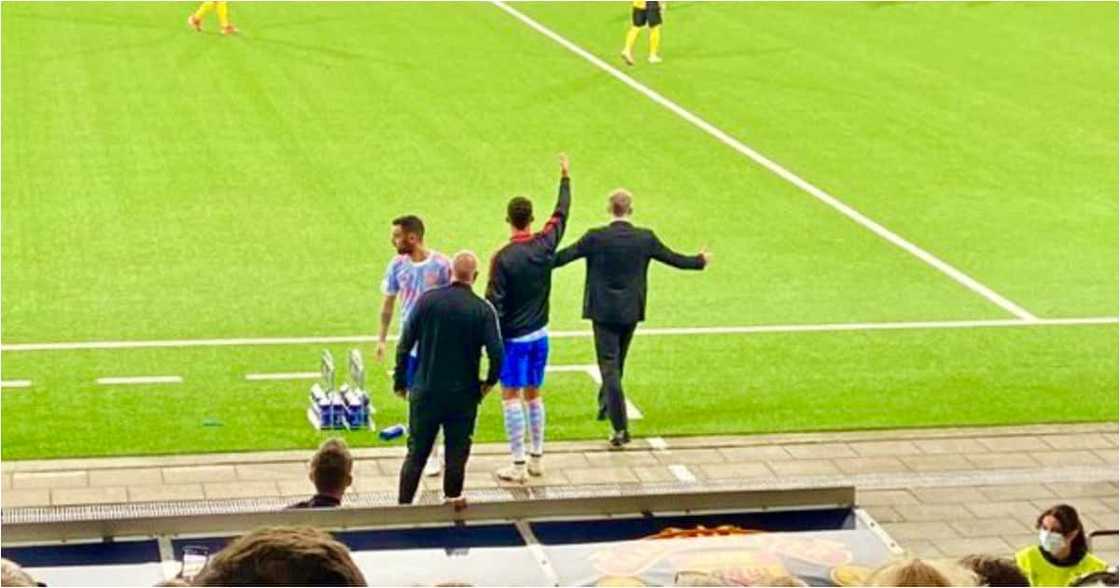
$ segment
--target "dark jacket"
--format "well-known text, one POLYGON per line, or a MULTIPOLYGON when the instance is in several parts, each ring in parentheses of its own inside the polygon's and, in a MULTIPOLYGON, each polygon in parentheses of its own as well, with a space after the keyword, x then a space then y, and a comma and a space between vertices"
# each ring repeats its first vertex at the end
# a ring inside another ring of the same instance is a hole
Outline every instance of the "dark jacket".
POLYGON ((636 227, 625 221, 616 221, 607 226, 590 230, 574 244, 558 252, 555 259, 555 268, 580 258, 587 258, 586 279, 584 293, 583 318, 602 323, 633 324, 645 320, 648 265, 652 259, 680 269, 702 270, 706 264, 700 255, 687 256, 674 252, 665 246, 651 230, 636 227))
POLYGON ((310 499, 287 506, 286 509, 323 508, 328 508, 339 507, 341 503, 340 499, 330 496, 316 494, 310 499))
POLYGON ((503 348, 496 315, 491 305, 473 293, 468 285, 460 283, 430 290, 421 296, 406 323, 397 347, 394 377, 394 390, 406 389, 406 367, 410 351, 418 341, 418 363, 412 387, 409 391, 411 402, 441 402, 446 407, 456 407, 479 403, 482 383, 479 379, 481 350, 485 346, 489 362, 485 385, 492 386, 498 381, 503 357, 503 348))
POLYGON ((532 235, 516 236, 492 257, 486 297, 493 305, 499 316, 502 336, 507 339, 521 337, 547 326, 549 319, 549 301, 551 286, 551 276, 555 254, 566 227, 571 201, 570 178, 562 178, 556 205, 553 213, 540 232, 532 235))

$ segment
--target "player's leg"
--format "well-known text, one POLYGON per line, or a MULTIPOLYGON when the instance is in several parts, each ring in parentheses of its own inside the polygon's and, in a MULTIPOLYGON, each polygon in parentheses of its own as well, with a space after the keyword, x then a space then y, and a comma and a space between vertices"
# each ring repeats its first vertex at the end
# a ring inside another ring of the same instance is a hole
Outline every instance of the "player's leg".
POLYGON ((651 63, 661 63, 659 51, 661 39, 662 21, 660 5, 656 3, 650 3, 648 10, 648 15, 647 19, 650 30, 649 37, 649 50, 648 61, 651 63))
POLYGON ((501 376, 503 414, 507 438, 513 463, 496 471, 495 475, 502 480, 523 483, 527 476, 525 449, 525 417, 522 401, 522 389, 526 384, 528 373, 527 343, 508 341, 505 344, 505 354, 502 367, 501 376))
POLYGON ((221 27, 222 34, 233 34, 239 32, 229 19, 229 14, 228 1, 219 0, 216 3, 217 12, 221 27))
POLYGON ((435 440, 439 425, 438 415, 433 415, 418 402, 409 402, 409 434, 407 442, 408 453, 402 465, 399 482, 399 489, 398 500, 399 504, 411 504, 415 496, 424 466, 435 440))
POLYGON ((198 31, 202 31, 202 23, 203 19, 210 11, 214 9, 215 1, 205 1, 207 2, 202 2, 198 9, 188 17, 188 25, 198 31))
POLYGON ((621 54, 623 58, 628 65, 633 65, 634 61, 632 55, 632 51, 642 27, 645 26, 647 13, 645 9, 632 8, 632 25, 627 33, 624 48, 621 54))
POLYGON ((535 476, 543 476, 543 467, 542 463, 546 417, 546 413, 542 393, 545 372, 548 362, 549 340, 546 336, 534 342, 530 352, 530 367, 529 380, 524 392, 529 424, 529 435, 530 441, 528 469, 529 474, 535 476))

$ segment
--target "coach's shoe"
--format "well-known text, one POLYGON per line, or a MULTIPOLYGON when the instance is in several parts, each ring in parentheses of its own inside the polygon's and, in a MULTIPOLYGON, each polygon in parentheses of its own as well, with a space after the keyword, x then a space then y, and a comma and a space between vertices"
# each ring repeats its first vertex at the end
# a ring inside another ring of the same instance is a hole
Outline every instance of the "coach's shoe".
POLYGON ((631 440, 627 430, 615 431, 608 440, 609 445, 608 449, 613 450, 622 450, 626 444, 630 443, 631 440))
POLYGON ((462 511, 467 508, 467 502, 465 497, 460 496, 460 497, 451 498, 445 497, 443 503, 449 505, 451 505, 456 512, 462 511))
POLYGON ((499 480, 523 484, 527 481, 528 474, 526 466, 523 462, 519 463, 514 462, 512 465, 504 467, 496 471, 495 475, 499 480))
POLYGON ((662 62, 662 60, 659 56, 655 54, 651 54, 648 58, 648 62, 651 64, 657 64, 662 62))
POLYGON ((193 14, 189 16, 188 15, 187 24, 197 32, 202 32, 202 23, 201 19, 196 18, 193 14))
POLYGON ((228 24, 230 25, 223 26, 221 31, 223 35, 230 35, 239 33, 239 29, 238 29, 232 24, 228 24))
POLYGON ((621 53, 621 56, 625 62, 629 65, 634 65, 634 60, 632 55, 629 50, 624 49, 621 53))
POLYGON ((534 455, 530 454, 527 469, 528 474, 535 477, 543 476, 544 472, 542 463, 543 455, 534 455))
POLYGON ((440 475, 442 473, 444 465, 444 459, 439 444, 440 439, 437 436, 437 441, 432 450, 426 463, 425 464, 423 472, 425 476, 432 477, 440 475))

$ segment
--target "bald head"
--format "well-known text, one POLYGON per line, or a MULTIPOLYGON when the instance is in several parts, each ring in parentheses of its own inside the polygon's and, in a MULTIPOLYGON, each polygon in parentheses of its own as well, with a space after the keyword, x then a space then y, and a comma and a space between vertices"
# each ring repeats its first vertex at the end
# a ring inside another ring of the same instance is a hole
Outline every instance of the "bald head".
POLYGON ((462 250, 454 255, 452 261, 452 281, 473 285, 478 273, 479 260, 476 254, 468 250, 462 250))
POLYGON ((632 196, 627 190, 619 188, 611 193, 608 200, 608 210, 615 218, 624 218, 629 216, 632 211, 632 196))

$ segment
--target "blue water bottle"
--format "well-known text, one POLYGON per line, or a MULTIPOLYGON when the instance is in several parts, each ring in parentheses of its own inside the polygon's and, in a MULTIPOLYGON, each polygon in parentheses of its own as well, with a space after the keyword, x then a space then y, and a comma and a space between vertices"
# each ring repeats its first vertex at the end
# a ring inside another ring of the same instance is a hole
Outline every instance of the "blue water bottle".
POLYGON ((407 427, 403 424, 396 424, 379 431, 379 437, 386 442, 400 437, 407 433, 407 427))

